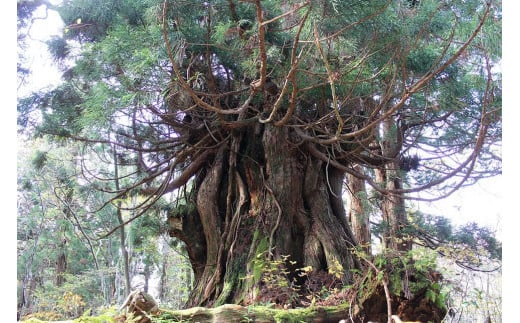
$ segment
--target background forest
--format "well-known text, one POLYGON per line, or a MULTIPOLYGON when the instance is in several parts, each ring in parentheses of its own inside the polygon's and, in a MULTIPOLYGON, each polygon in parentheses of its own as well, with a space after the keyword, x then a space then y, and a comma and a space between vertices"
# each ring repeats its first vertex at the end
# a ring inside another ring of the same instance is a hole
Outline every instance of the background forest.
POLYGON ((444 214, 428 214, 418 205, 439 201, 462 189, 501 174, 502 164, 501 2, 496 0, 391 1, 377 0, 242 1, 73 0, 17 0, 17 134, 17 319, 60 320, 96 316, 110 319, 133 289, 151 294, 161 309, 178 309, 195 306, 214 307, 228 303, 290 309, 348 305, 338 316, 349 312, 353 321, 384 320, 397 313, 402 319, 438 322, 501 322, 502 245, 494 229, 475 222, 457 225, 444 214), (45 43, 50 58, 61 75, 60 82, 32 92, 27 90, 32 70, 30 59, 31 28, 50 14, 59 13, 64 28, 45 43))

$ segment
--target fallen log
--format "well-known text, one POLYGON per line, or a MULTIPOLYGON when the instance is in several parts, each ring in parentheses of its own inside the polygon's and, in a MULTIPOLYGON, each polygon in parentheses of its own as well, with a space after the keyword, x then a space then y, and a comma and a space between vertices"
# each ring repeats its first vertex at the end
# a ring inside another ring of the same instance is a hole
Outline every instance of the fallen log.
POLYGON ((245 322, 270 323, 273 322, 299 322, 330 323, 337 323, 343 318, 348 317, 348 307, 345 305, 326 307, 314 306, 316 307, 289 309, 275 308, 267 306, 251 306, 247 307, 232 304, 228 304, 213 308, 196 307, 183 310, 161 310, 160 319, 181 322, 220 323, 245 322))

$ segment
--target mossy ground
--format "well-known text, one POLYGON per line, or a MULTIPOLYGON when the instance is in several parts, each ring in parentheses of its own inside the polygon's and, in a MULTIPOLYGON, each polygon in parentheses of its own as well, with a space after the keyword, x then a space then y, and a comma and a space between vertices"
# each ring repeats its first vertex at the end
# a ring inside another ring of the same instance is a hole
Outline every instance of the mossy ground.
MULTIPOLYGON (((186 323, 190 322, 211 323, 255 322, 260 323, 276 323, 325 322, 332 322, 336 323, 343 318, 347 317, 348 310, 348 306, 342 305, 326 307, 316 306, 304 308, 289 309, 277 308, 267 305, 261 305, 244 307, 239 305, 227 304, 214 308, 195 307, 183 310, 170 310, 162 309, 160 314, 155 316, 151 317, 151 322, 155 322, 186 323)), ((77 323, 96 322, 101 322, 114 323, 118 322, 117 317, 109 318, 103 314, 102 318, 93 316, 87 317, 83 317, 73 320, 61 322, 77 323)), ((35 323, 54 322, 52 321, 44 321, 33 318, 22 322, 27 323, 35 323)))

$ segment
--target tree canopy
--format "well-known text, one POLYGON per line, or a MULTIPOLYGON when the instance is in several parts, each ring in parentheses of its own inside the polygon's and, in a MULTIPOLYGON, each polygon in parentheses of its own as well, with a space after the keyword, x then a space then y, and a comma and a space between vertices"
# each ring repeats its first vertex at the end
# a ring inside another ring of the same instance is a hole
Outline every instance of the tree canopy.
POLYGON ((420 167, 420 172, 413 173, 402 193, 431 188, 441 196, 468 181, 496 174, 500 166, 500 74, 496 69, 500 61, 499 12, 492 2, 439 2, 431 1, 392 3, 384 1, 330 2, 237 2, 176 2, 130 1, 98 2, 66 1, 59 8, 66 25, 64 38, 50 41, 51 52, 57 60, 64 60, 72 47, 81 48, 81 53, 63 76, 69 81, 57 89, 43 95, 26 108, 41 108, 43 121, 37 128, 39 132, 87 140, 112 141, 124 150, 147 158, 139 158, 144 169, 160 182, 166 179, 170 166, 167 161, 175 158, 187 139, 191 139, 191 155, 196 155, 195 138, 186 138, 184 118, 200 117, 214 144, 219 143, 231 129, 240 129, 253 122, 291 128, 303 143, 312 143, 325 149, 313 153, 335 166, 364 179, 377 190, 383 190, 370 176, 354 172, 348 163, 357 163, 374 168, 397 156, 403 159, 400 165, 407 169, 420 167), (381 137, 380 123, 390 118, 392 122, 385 136, 393 136, 394 144, 385 152, 374 146, 374 138, 381 137), (272 106, 268 111, 246 112, 262 96, 269 97, 272 106), (106 136, 108 123, 114 132, 126 139, 106 136), (152 151, 172 151, 161 158, 152 151), (178 144, 179 149, 167 149, 178 144))

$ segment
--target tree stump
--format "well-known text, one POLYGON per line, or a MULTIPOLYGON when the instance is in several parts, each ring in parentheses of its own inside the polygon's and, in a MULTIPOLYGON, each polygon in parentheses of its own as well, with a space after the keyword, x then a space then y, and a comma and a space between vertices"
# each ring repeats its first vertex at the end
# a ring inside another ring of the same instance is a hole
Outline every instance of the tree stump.
POLYGON ((134 322, 143 323, 147 323, 151 322, 150 315, 155 315, 159 314, 159 310, 158 305, 151 295, 142 291, 136 290, 130 293, 123 304, 119 309, 121 312, 124 308, 126 312, 117 318, 116 322, 124 322, 130 317, 137 320, 134 322))

